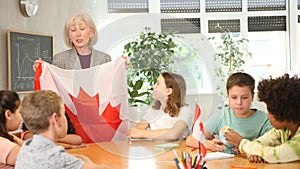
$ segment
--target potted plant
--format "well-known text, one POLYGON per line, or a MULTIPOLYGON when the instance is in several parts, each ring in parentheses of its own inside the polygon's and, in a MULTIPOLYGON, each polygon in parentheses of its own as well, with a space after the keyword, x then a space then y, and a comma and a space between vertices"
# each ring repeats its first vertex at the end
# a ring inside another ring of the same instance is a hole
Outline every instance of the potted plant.
POLYGON ((138 37, 129 42, 124 46, 123 55, 127 55, 130 61, 130 68, 128 69, 127 78, 128 87, 129 99, 130 106, 137 106, 141 104, 150 105, 151 103, 151 93, 152 87, 156 82, 156 80, 161 72, 166 71, 171 71, 172 64, 173 62, 171 58, 175 52, 175 50, 179 48, 177 44, 173 41, 174 34, 149 32, 147 27, 145 32, 141 32, 138 37))
MULTIPOLYGON (((242 72, 244 71, 243 67, 245 63, 245 61, 247 57, 252 55, 245 47, 249 40, 245 38, 241 38, 235 39, 232 35, 232 34, 229 30, 225 31, 221 28, 220 29, 222 30, 221 37, 221 43, 217 44, 218 43, 214 43, 214 45, 216 52, 214 56, 214 61, 220 66, 216 66, 214 70, 216 79, 220 82, 219 83, 216 89, 218 93, 222 98, 225 103, 225 107, 229 105, 224 101, 228 100, 226 98, 227 94, 226 89, 226 82, 229 76, 233 73, 238 72, 242 72)), ((211 37, 207 39, 214 42, 215 38, 215 37, 211 37)))

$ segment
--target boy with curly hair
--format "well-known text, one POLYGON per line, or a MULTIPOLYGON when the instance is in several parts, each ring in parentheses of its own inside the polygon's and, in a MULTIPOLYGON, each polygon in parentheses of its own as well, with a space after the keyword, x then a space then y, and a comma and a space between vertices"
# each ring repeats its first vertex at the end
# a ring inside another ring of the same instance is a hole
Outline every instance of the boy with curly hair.
POLYGON ((250 162, 258 162, 279 163, 290 162, 300 160, 300 130, 299 126, 300 122, 300 80, 297 76, 291 77, 287 74, 275 79, 271 78, 260 81, 258 88, 258 99, 266 103, 268 111, 268 117, 274 128, 262 136, 255 140, 251 141, 244 139, 235 132, 230 129, 225 135, 227 141, 237 146, 242 153, 246 153, 250 162))

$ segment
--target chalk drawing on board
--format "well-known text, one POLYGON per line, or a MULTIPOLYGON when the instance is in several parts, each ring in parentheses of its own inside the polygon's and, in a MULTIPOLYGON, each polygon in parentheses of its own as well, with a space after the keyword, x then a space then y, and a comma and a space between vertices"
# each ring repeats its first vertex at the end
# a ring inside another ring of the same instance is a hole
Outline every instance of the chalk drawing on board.
POLYGON ((9 89, 19 92, 23 92, 32 91, 34 86, 34 77, 35 73, 32 68, 34 61, 40 58, 44 61, 51 63, 52 62, 53 46, 53 36, 37 34, 27 33, 16 31, 8 31, 8 49, 9 57, 8 55, 9 67, 9 89))

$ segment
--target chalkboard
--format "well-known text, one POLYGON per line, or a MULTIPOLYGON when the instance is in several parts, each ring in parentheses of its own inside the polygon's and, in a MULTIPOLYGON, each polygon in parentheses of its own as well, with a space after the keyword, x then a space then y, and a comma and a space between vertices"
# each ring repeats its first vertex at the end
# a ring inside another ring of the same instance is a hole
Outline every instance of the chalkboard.
POLYGON ((24 32, 12 30, 8 30, 8 37, 7 35, 8 43, 8 89, 18 92, 26 92, 33 91, 34 87, 34 77, 35 73, 33 70, 32 66, 35 60, 42 57, 42 60, 47 62, 52 63, 53 51, 53 36, 33 33, 24 32))

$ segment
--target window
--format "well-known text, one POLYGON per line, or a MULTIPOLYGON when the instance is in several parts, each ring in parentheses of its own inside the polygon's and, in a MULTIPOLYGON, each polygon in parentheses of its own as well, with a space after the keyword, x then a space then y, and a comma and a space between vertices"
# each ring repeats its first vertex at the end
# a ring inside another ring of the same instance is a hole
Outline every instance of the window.
POLYGON ((199 13, 200 11, 200 1, 198 0, 161 0, 160 5, 161 13, 199 13))
POLYGON ((108 0, 108 12, 111 13, 139 13, 148 12, 148 1, 146 0, 108 0))
POLYGON ((286 54, 286 35, 285 31, 261 31, 259 32, 251 32, 248 34, 249 44, 249 50, 252 54, 252 58, 249 59, 248 64, 248 72, 252 74, 255 78, 257 82, 263 78, 266 78, 270 76, 278 76, 282 75, 285 71, 287 63, 286 54))
POLYGON ((231 1, 225 0, 205 0, 205 6, 206 12, 238 12, 242 11, 242 0, 229 0, 231 1))
POLYGON ((161 22, 161 31, 164 32, 171 32, 179 34, 190 33, 200 33, 200 18, 175 18, 170 19, 162 19, 161 22))
MULTIPOLYGON (((200 33, 206 38, 214 36, 218 39, 222 32, 219 27, 229 30, 236 38, 245 37, 250 41, 246 47, 252 53, 252 57, 247 59, 247 64, 244 70, 255 77, 257 82, 262 78, 270 76, 279 76, 287 72, 299 73, 300 69, 298 65, 300 58, 299 50, 300 30, 299 25, 300 21, 300 0, 295 1, 287 0, 220 0, 148 0, 143 3, 148 5, 151 1, 151 8, 145 7, 141 9, 149 9, 149 16, 152 13, 160 13, 162 18, 156 20, 155 22, 160 21, 160 27, 155 31, 172 31, 186 38, 182 41, 191 41, 190 38, 196 37, 200 33)), ((206 60, 203 58, 201 69, 204 73, 206 77, 202 76, 201 88, 200 92, 207 91, 205 87, 209 86, 212 78, 209 69, 205 64, 206 60)), ((194 49, 203 44, 197 42, 190 48, 194 49)), ((138 0, 130 0, 133 2, 138 2, 138 0)))
POLYGON ((248 11, 265 11, 282 10, 286 10, 286 1, 284 0, 275 0, 269 1, 271 0, 248 0, 248 11))

